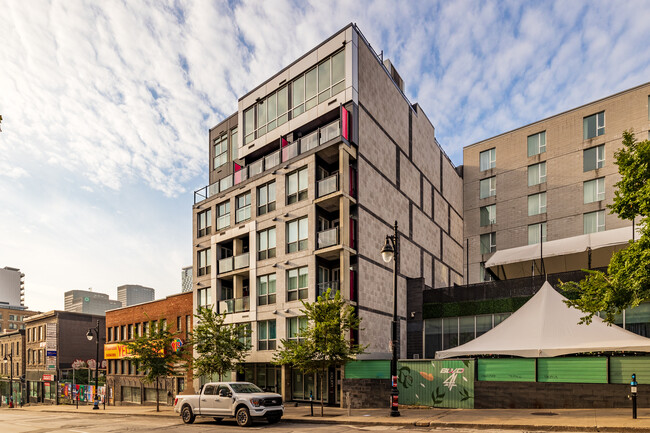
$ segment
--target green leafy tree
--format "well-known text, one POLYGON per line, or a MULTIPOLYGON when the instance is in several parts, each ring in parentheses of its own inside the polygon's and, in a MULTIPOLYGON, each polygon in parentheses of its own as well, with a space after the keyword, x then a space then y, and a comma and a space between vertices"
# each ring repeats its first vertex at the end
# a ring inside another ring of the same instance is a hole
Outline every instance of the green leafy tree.
POLYGON ((189 346, 183 346, 179 352, 172 350, 172 342, 176 338, 176 334, 172 333, 169 326, 163 320, 149 321, 148 332, 144 335, 138 336, 134 341, 127 343, 127 347, 136 364, 138 369, 142 370, 146 373, 141 380, 146 383, 155 383, 156 387, 156 410, 159 411, 159 379, 174 375, 182 364, 187 362, 185 358, 188 352, 185 348, 189 346))
POLYGON ((590 323, 594 315, 600 312, 606 313, 604 320, 613 324, 615 314, 621 313, 624 309, 637 306, 642 302, 650 300, 650 171, 650 141, 637 142, 632 131, 624 131, 623 136, 623 147, 615 153, 615 162, 622 177, 615 185, 616 189, 613 204, 608 206, 612 214, 617 214, 620 218, 636 222, 640 229, 640 236, 630 242, 628 247, 613 254, 606 272, 590 270, 584 279, 578 282, 567 282, 560 285, 566 291, 569 299, 566 303, 588 314, 581 319, 581 323, 590 323))
POLYGON ((300 311, 306 316, 308 328, 300 330, 298 339, 291 340, 281 339, 282 348, 275 353, 273 363, 280 365, 290 365, 306 374, 318 373, 321 384, 320 389, 321 416, 323 416, 323 388, 324 376, 329 368, 343 365, 354 359, 354 356, 364 352, 365 347, 351 342, 348 338, 350 331, 359 329, 360 320, 354 312, 354 308, 342 298, 338 290, 333 297, 329 288, 323 296, 319 296, 316 302, 310 303, 301 300, 304 309, 300 311))
POLYGON ((226 314, 218 314, 209 307, 200 307, 195 317, 199 320, 191 335, 191 343, 198 355, 193 362, 194 367, 197 375, 211 377, 216 374, 220 379, 227 373, 241 367, 240 364, 244 362, 247 355, 250 350, 250 328, 243 324, 224 324, 226 314))

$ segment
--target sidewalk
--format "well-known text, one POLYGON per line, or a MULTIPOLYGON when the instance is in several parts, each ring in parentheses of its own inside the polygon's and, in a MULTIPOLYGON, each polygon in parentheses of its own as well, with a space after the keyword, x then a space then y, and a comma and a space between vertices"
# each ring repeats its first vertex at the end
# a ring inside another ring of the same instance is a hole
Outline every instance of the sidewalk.
MULTIPOLYGON (((631 409, 562 409, 546 410, 524 409, 470 409, 400 408, 401 417, 389 417, 389 408, 375 409, 353 409, 349 417, 346 409, 325 407, 324 417, 320 417, 320 406, 314 405, 314 417, 310 416, 310 406, 301 405, 297 407, 290 405, 286 407, 283 421, 288 422, 407 426, 488 429, 493 428, 550 431, 562 430, 584 432, 588 431, 611 432, 650 432, 650 408, 642 408, 638 410, 638 419, 632 419, 631 409)), ((181 419, 170 407, 162 406, 160 412, 156 412, 155 406, 107 406, 105 411, 101 405, 99 410, 93 410, 91 405, 77 407, 69 405, 32 405, 10 410, 107 415, 138 416, 155 416, 181 419)))

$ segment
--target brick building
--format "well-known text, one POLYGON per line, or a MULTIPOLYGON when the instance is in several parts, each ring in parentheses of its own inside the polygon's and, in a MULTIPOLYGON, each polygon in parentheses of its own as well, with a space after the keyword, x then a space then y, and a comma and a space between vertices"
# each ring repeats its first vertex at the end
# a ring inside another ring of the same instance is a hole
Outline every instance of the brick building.
POLYGON ((25 374, 25 330, 18 330, 16 331, 0 334, 0 393, 3 397, 9 395, 10 386, 10 382, 13 388, 13 394, 16 404, 22 401, 23 392, 24 388, 21 382, 20 377, 25 374))
POLYGON ((25 325, 24 321, 29 317, 40 313, 40 312, 28 310, 24 307, 4 305, 5 304, 0 304, 0 333, 5 332, 12 332, 16 330, 25 330, 25 325))
MULTIPOLYGON (((106 334, 105 357, 108 361, 107 382, 111 399, 110 403, 118 405, 141 404, 156 404, 156 383, 142 383, 143 372, 137 369, 136 363, 129 359, 125 349, 125 343, 134 339, 146 332, 151 322, 164 321, 184 345, 192 328, 193 318, 193 306, 192 293, 180 293, 158 300, 112 310, 106 312, 106 334)), ((161 380, 159 387, 160 399, 161 404, 173 404, 173 398, 178 393, 194 393, 192 367, 186 369, 179 366, 179 375, 161 380)))

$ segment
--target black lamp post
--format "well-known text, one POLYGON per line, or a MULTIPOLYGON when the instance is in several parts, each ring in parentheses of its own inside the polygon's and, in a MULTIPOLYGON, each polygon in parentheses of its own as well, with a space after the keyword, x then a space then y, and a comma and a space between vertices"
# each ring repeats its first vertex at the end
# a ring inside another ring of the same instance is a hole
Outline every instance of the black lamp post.
POLYGON ((96 340, 96 352, 95 365, 96 363, 95 372, 95 386, 94 401, 93 410, 99 410, 98 393, 98 377, 99 355, 99 337, 100 323, 97 319, 97 324, 95 328, 88 329, 86 336, 89 341, 92 341, 95 336, 96 340), (95 335, 93 335, 93 330, 94 332, 95 335))
POLYGON ((397 221, 394 222, 394 235, 387 235, 385 244, 381 252, 384 262, 389 263, 394 257, 393 270, 393 293, 394 297, 393 302, 392 337, 391 343, 392 349, 391 372, 391 407, 390 416, 393 417, 401 416, 398 407, 398 403, 399 393, 397 387, 397 347, 398 343, 397 328, 397 266, 399 254, 399 249, 398 226, 397 221))
POLYGON ((9 407, 12 408, 14 407, 13 400, 13 347, 12 345, 12 350, 10 354, 5 354, 3 361, 5 364, 10 363, 10 392, 9 407))

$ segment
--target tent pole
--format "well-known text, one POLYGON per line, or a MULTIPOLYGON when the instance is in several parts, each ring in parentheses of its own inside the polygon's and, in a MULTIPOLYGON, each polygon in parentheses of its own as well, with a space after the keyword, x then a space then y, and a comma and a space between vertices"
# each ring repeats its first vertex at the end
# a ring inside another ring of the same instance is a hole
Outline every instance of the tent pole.
POLYGON ((541 268, 542 272, 545 277, 545 278, 547 282, 547 278, 545 266, 543 258, 543 226, 544 225, 540 224, 540 252, 541 268))

